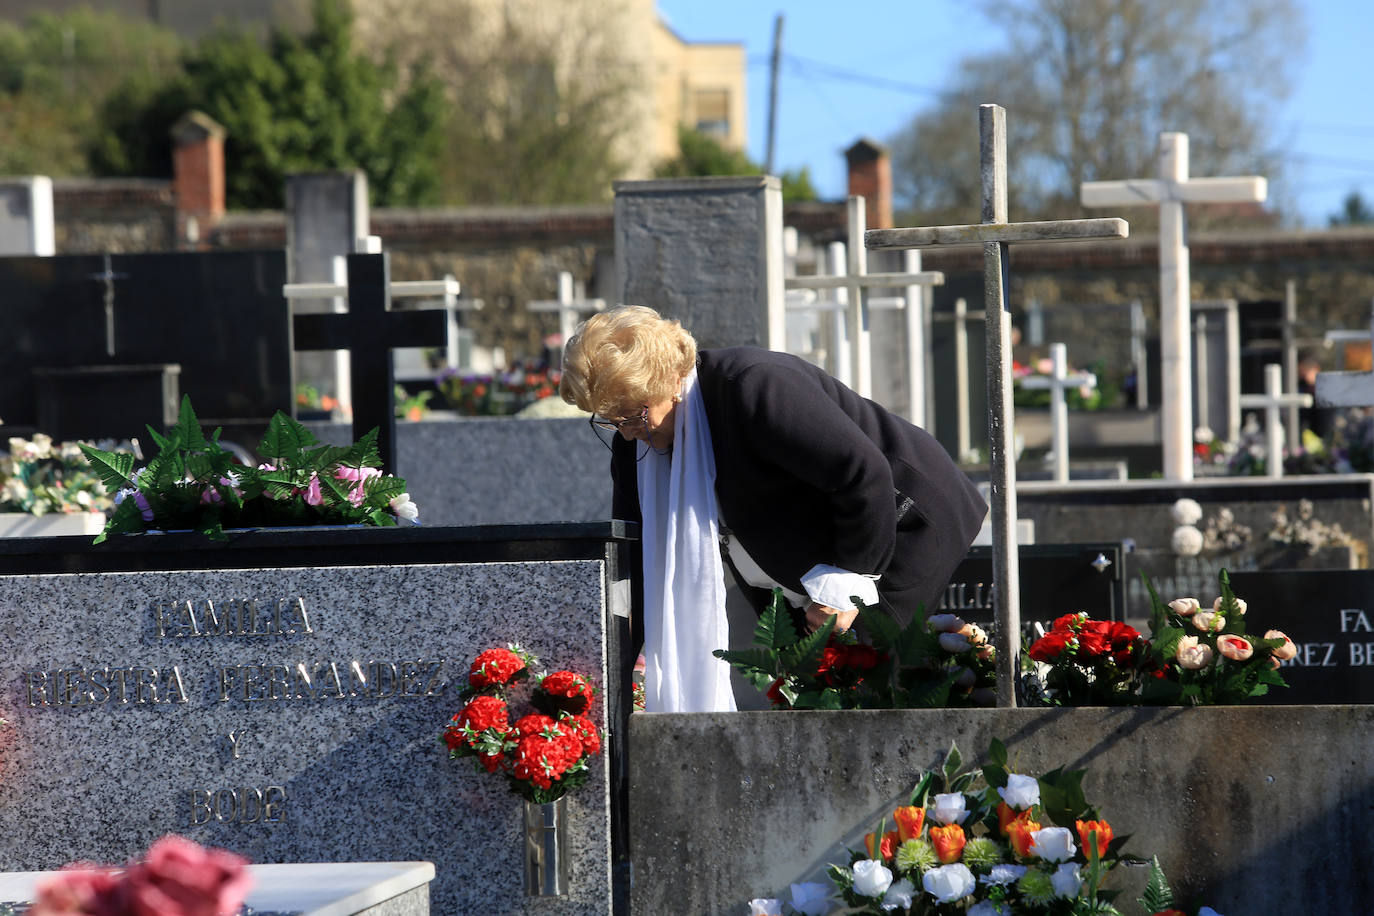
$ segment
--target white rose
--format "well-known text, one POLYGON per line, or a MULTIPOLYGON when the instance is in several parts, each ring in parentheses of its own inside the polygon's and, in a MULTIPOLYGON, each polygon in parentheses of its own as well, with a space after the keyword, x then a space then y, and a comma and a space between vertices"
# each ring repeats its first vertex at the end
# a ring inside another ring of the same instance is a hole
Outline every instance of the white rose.
POLYGON ((1168 607, 1176 614, 1180 616, 1191 616, 1197 612, 1200 608, 1200 603, 1195 597, 1188 597, 1186 598, 1180 598, 1169 602, 1168 607))
POLYGON ((1056 896, 1062 898, 1073 898, 1078 895, 1081 885, 1081 880, 1079 875, 1080 867, 1077 863, 1063 863, 1051 876, 1051 884, 1056 896))
POLYGON ((826 916, 831 910, 829 899, 829 885, 811 882, 813 883, 791 884, 792 908, 804 916, 826 916))
POLYGON ((1033 831, 1031 835, 1033 839, 1031 852, 1047 862, 1062 862, 1072 857, 1078 850, 1072 838, 1072 832, 1068 828, 1051 827, 1033 831))
POLYGON ((942 793, 934 795, 935 803, 928 809, 931 817, 943 825, 962 822, 967 813, 965 796, 961 793, 942 793))
POLYGON ((1212 662, 1214 653, 1209 645, 1200 643, 1196 636, 1187 636, 1180 639, 1176 650, 1176 659, 1182 668, 1190 670, 1200 670, 1209 666, 1212 662))
POLYGON ((1225 616, 1214 610, 1200 610, 1192 618, 1193 625, 1202 632, 1220 631, 1225 624, 1225 616))
POLYGON ((992 867, 987 875, 980 877, 982 884, 1003 886, 1012 884, 1019 880, 1029 869, 1025 866, 1002 864, 997 864, 992 867))
POLYGON ((750 911, 750 916, 782 916, 782 903, 779 899, 761 898, 756 898, 749 901, 750 911))
POLYGON ((1191 498, 1184 498, 1176 501, 1171 508, 1172 517, 1178 525, 1187 526, 1193 526, 1202 518, 1203 512, 1199 503, 1191 498))
POLYGON ((903 878, 890 886, 885 895, 880 905, 881 909, 888 911, 900 908, 906 910, 911 907, 915 893, 915 887, 909 879, 903 878))
POLYGON ((942 904, 960 900, 972 894, 976 888, 976 880, 969 868, 961 863, 936 867, 929 870, 921 877, 924 890, 942 904))
POLYGON ((974 647, 967 637, 959 633, 943 632, 939 636, 939 643, 942 650, 951 653, 957 653, 971 650, 974 647))
POLYGON ((855 892, 862 896, 875 897, 882 897, 891 885, 893 881, 893 875, 881 862, 874 860, 862 860, 854 864, 853 869, 854 877, 852 886, 855 892))
MULTIPOLYGON (((1235 598, 1235 602, 1236 608, 1235 612, 1237 616, 1244 616, 1247 609, 1247 604, 1243 599, 1235 598)), ((1214 600, 1213 609, 1217 612, 1221 612, 1224 598, 1220 596, 1214 600)))
POLYGON ((1002 799, 1008 806, 1020 810, 1024 810, 1040 803, 1040 796, 1038 780, 1034 777, 1017 774, 1009 774, 1007 785, 1000 789, 999 793, 1002 799))
POLYGON ((933 615, 927 619, 927 627, 933 632, 945 633, 950 632, 958 632, 966 623, 957 615, 945 613, 933 615))

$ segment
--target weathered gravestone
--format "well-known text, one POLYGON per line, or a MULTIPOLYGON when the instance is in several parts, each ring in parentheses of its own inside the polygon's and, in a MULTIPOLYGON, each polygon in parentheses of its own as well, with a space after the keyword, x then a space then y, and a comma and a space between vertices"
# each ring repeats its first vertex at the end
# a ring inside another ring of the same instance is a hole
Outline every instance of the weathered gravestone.
MULTIPOLYGON (((1120 620, 1124 618, 1127 571, 1126 554, 1121 543, 1022 544, 1019 551, 1020 581, 1023 624, 1042 623, 1047 630, 1054 619, 1064 614, 1086 611, 1095 619, 1120 620)), ((990 547, 975 546, 957 568, 936 611, 954 613, 968 621, 986 625, 995 622, 993 562, 990 547)))
POLYGON ((1283 664, 1282 673, 1290 688, 1274 690, 1258 701, 1273 704, 1374 704, 1374 570, 1293 570, 1281 572, 1239 572, 1230 576, 1234 592, 1256 610, 1254 632, 1261 636, 1268 629, 1282 630, 1297 645, 1297 656, 1283 664))
POLYGON ((73 860, 124 862, 168 831, 236 851, 259 863, 431 861, 438 871, 431 889, 435 913, 623 913, 625 845, 617 768, 629 695, 622 685, 629 596, 624 525, 601 523, 538 528, 267 530, 245 533, 220 547, 194 535, 119 536, 95 548, 84 538, 13 539, 0 544, 0 624, 7 635, 0 732, 0 857, 11 870, 51 869, 73 860), (522 803, 498 776, 474 773, 471 761, 450 761, 438 735, 460 706, 469 663, 480 650, 516 642, 539 654, 548 670, 566 668, 590 675, 601 689, 591 715, 607 728, 607 744, 587 784, 569 795, 570 880, 566 896, 527 901, 524 895, 522 803))

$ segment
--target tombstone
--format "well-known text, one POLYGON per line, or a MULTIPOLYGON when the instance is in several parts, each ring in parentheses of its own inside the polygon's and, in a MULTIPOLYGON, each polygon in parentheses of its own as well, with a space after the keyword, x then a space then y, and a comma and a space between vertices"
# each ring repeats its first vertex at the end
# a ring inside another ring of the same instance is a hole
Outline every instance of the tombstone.
MULTIPOLYGON (((1021 598, 1025 624, 1040 622, 1048 629, 1054 619, 1064 614, 1086 611, 1095 619, 1124 620, 1126 613, 1126 553, 1120 541, 1099 543, 1022 545, 1019 551, 1021 598)), ((973 546, 968 557, 957 568, 937 610, 956 614, 967 621, 986 626, 995 624, 993 560, 990 546, 973 546)))
POLYGON ((170 392, 167 366, 181 366, 175 377, 180 393, 189 395, 206 428, 224 427, 226 438, 254 441, 273 413, 292 404, 291 331, 281 289, 287 266, 282 252, 219 251, 198 253, 0 258, 0 312, 8 333, 0 336, 0 356, 7 368, 0 376, 0 417, 15 427, 38 427, 41 395, 47 420, 64 426, 41 430, 66 438, 112 434, 120 438, 141 434, 145 424, 161 424, 170 392), (98 421, 102 432, 88 431, 66 419, 98 421))
MULTIPOLYGON (((289 265, 288 283, 345 283, 346 279, 338 258, 367 249, 360 244, 371 235, 367 175, 360 170, 289 175, 285 183, 285 195, 289 265)), ((347 357, 344 353, 306 352, 294 354, 295 377, 337 397, 345 413, 353 407, 347 357)), ((341 298, 324 300, 305 300, 293 305, 293 312, 301 314, 340 313, 346 309, 341 298)))
POLYGON ((0 255, 27 255, 50 256, 55 254, 55 236, 52 180, 45 176, 33 176, 25 178, 0 178, 0 255))
POLYGON ((1242 358, 1239 315, 1236 299, 1192 302, 1193 322, 1194 415, 1196 427, 1207 427, 1221 440, 1232 443, 1240 441, 1241 425, 1242 358))
POLYGON ((1258 699, 1262 703, 1290 705, 1307 704, 1374 704, 1374 570, 1292 570, 1281 572, 1237 572, 1230 576, 1235 595, 1246 600, 1266 629, 1279 629, 1297 644, 1297 657, 1283 663, 1281 674, 1290 686, 1258 699))
POLYGON ((1052 374, 1048 376, 1032 376, 1022 379, 1021 384, 1024 389, 1048 389, 1051 393, 1050 417, 1052 441, 1051 454, 1055 481, 1062 482, 1069 481, 1069 420, 1065 391, 1069 388, 1097 388, 1097 377, 1092 373, 1075 373, 1070 375, 1067 370, 1066 344, 1053 342, 1050 346, 1052 365, 1052 374))
POLYGON ((7 639, 0 791, 0 847, 9 870, 54 869, 70 861, 125 862, 166 832, 232 850, 257 863, 434 862, 431 902, 435 913, 623 913, 630 878, 624 805, 624 727, 630 708, 628 637, 630 536, 621 522, 561 526, 454 528, 261 529, 216 546, 193 534, 119 536, 95 548, 87 538, 10 539, 0 543, 0 612, 7 639), (567 795, 569 882, 561 897, 525 897, 523 803, 498 775, 474 772, 472 760, 450 761, 439 735, 462 704, 457 695, 479 650, 517 642, 539 655, 547 671, 565 668, 590 675, 600 689, 590 715, 605 728, 605 749, 594 758, 588 783, 567 795))
POLYGON ((665 317, 679 319, 703 348, 750 344, 780 351, 785 345, 781 184, 775 175, 746 178, 703 178, 616 182, 614 206, 617 302, 652 307, 665 317))
MULTIPOLYGON (((932 313, 932 320, 937 328, 942 324, 949 324, 952 343, 952 373, 954 381, 951 411, 955 433, 953 452, 960 462, 972 461, 974 445, 971 431, 971 415, 976 398, 969 372, 970 335, 969 322, 973 322, 979 338, 974 341, 974 349, 982 351, 982 327, 986 322, 985 309, 969 311, 965 297, 955 299, 952 311, 932 313)), ((937 420, 937 428, 944 430, 947 425, 937 420)), ((980 385, 979 393, 986 393, 980 385)))
POLYGON ((1016 223, 1008 222, 1005 111, 997 105, 983 105, 979 108, 982 191, 981 224, 923 228, 868 230, 864 239, 869 249, 905 249, 974 242, 983 243, 985 308, 988 346, 989 431, 994 565, 998 610, 998 706, 1015 707, 1014 685, 1020 647, 1012 641, 1020 629, 1017 551, 1014 528, 1017 519, 1014 456, 1014 425, 1011 397, 1010 313, 1006 287, 1007 244, 1014 241, 1052 241, 1125 237, 1128 225, 1120 219, 1075 220, 1016 223))
POLYGON ((1299 408, 1312 406, 1313 398, 1311 394, 1295 393, 1283 393, 1282 388, 1282 365, 1272 364, 1266 367, 1265 393, 1241 395, 1240 402, 1241 408, 1254 407, 1263 409, 1265 413, 1266 455, 1266 476, 1273 478, 1283 477, 1284 472, 1283 462, 1285 429, 1281 417, 1281 409, 1292 407, 1299 408))
POLYGON ((1158 179, 1085 182, 1081 185, 1081 203, 1086 207, 1158 205, 1161 305, 1160 314, 1163 427, 1163 466, 1166 479, 1189 480, 1193 475, 1193 433, 1189 336, 1190 332, 1190 270, 1184 202, 1262 202, 1267 196, 1267 181, 1259 176, 1190 179, 1188 135, 1183 133, 1167 132, 1160 134, 1158 179))

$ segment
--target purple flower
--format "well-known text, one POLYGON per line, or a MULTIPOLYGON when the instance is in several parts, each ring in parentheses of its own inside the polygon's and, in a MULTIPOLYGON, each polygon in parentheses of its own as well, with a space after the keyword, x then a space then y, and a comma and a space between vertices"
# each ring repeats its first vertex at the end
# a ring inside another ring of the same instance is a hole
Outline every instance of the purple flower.
POLYGON ((154 514, 145 495, 141 492, 136 491, 133 496, 136 505, 140 510, 142 516, 145 521, 153 521, 154 514))

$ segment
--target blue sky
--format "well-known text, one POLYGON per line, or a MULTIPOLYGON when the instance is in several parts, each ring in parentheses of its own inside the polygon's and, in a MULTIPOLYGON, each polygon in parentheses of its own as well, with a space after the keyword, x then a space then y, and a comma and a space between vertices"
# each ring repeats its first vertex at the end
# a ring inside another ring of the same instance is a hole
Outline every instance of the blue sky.
MULTIPOLYGON (((749 155, 760 163, 765 156, 769 60, 776 12, 784 13, 783 51, 794 60, 783 66, 779 94, 776 164, 779 170, 807 165, 823 199, 840 199, 846 192, 842 150, 862 135, 885 141, 933 102, 946 74, 962 56, 1001 46, 1001 34, 970 9, 967 0, 775 0, 657 0, 661 15, 687 41, 743 41, 747 58, 749 155)), ((1368 68, 1374 49, 1374 0, 1297 0, 1306 13, 1309 36, 1306 52, 1294 70, 1297 80, 1289 97, 1269 113, 1271 136, 1291 153, 1288 190, 1306 226, 1321 228, 1351 190, 1359 190, 1367 203, 1374 203, 1374 102, 1368 68)))

